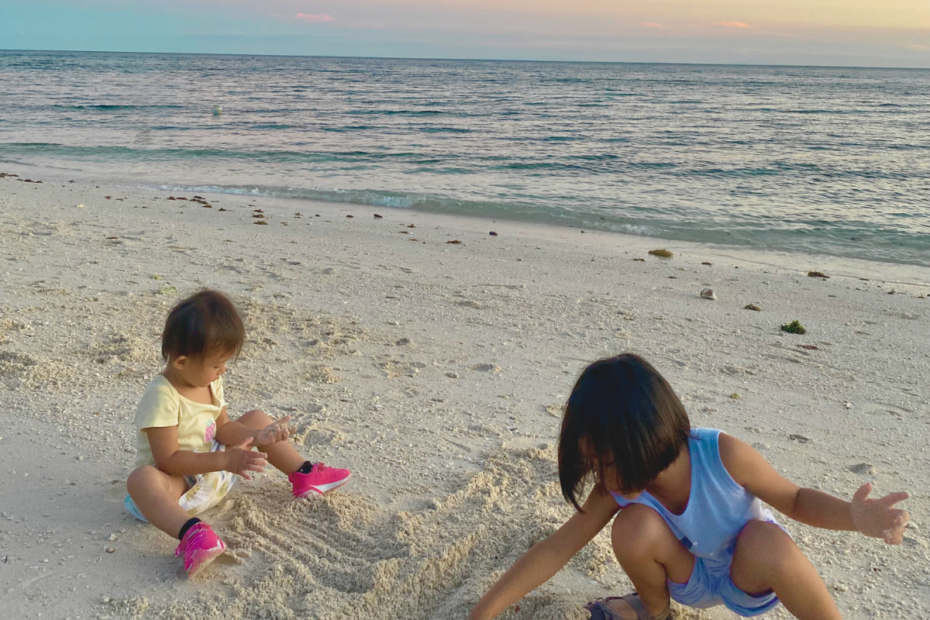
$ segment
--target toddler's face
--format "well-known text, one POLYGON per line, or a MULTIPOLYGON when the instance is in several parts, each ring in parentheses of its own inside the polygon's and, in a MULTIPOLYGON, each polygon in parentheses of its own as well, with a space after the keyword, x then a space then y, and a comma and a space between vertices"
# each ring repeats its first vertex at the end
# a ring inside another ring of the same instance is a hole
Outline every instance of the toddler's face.
POLYGON ((223 353, 210 355, 200 359, 194 359, 188 358, 186 363, 182 371, 183 378, 191 385, 199 387, 205 387, 215 381, 226 372, 226 364, 233 354, 229 353, 223 353))

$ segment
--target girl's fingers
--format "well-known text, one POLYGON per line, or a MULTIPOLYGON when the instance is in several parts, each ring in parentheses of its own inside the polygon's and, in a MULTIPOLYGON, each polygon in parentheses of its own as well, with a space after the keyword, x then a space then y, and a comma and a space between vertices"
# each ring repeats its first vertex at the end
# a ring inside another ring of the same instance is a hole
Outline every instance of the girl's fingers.
POLYGON ((853 497, 853 502, 861 502, 866 500, 871 491, 873 487, 871 483, 864 483, 855 493, 853 497))
POLYGON ((896 492, 888 495, 877 501, 888 507, 892 506, 897 503, 904 500, 908 499, 910 496, 908 492, 896 492))

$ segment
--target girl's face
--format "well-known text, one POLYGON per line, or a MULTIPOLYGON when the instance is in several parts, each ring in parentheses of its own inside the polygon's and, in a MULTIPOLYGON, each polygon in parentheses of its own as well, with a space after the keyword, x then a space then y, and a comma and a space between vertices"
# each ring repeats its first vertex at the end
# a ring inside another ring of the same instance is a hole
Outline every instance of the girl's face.
MULTIPOLYGON (((640 495, 643 491, 622 491, 623 487, 619 473, 616 468, 612 456, 607 456, 602 464, 599 457, 594 456, 590 457, 586 456, 590 462, 595 463, 594 474, 596 483, 610 492, 621 496, 628 500, 632 500, 640 495), (603 473, 598 473, 603 469, 603 473)), ((589 447, 582 443, 582 453, 589 453, 589 447)))
POLYGON ((624 499, 632 501, 641 495, 642 491, 622 491, 622 486, 619 474, 614 467, 607 465, 603 475, 604 480, 599 481, 607 490, 623 497, 624 499))
POLYGON ((232 356, 230 352, 210 355, 197 359, 184 356, 179 357, 173 364, 184 381, 195 387, 206 387, 226 373, 226 364, 232 356))

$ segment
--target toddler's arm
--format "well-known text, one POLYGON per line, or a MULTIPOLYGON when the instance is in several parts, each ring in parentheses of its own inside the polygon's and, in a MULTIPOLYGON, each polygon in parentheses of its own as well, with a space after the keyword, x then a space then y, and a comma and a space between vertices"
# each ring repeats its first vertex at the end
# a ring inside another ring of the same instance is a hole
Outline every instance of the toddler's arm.
POLYGON ((248 472, 261 472, 266 464, 266 454, 249 450, 250 438, 235 446, 228 446, 225 451, 206 452, 202 453, 179 449, 178 440, 178 426, 156 427, 143 429, 147 435, 154 459, 159 470, 171 475, 182 476, 189 476, 216 471, 230 471, 249 479, 248 472))
POLYGON ((580 550, 598 534, 620 508, 611 495, 595 489, 583 505, 583 512, 576 512, 559 530, 534 546, 522 556, 516 562, 481 599, 471 613, 469 620, 489 620, 496 617, 506 608, 552 577, 580 550))
POLYGON ((806 524, 827 529, 858 531, 868 536, 882 538, 888 544, 900 544, 903 540, 904 528, 909 519, 907 511, 894 508, 894 504, 910 497, 906 492, 893 493, 880 499, 867 499, 873 485, 867 483, 858 489, 850 502, 835 497, 817 490, 799 487, 779 474, 757 451, 747 444, 722 432, 719 437, 719 447, 722 461, 734 480, 750 492, 789 517, 806 524))

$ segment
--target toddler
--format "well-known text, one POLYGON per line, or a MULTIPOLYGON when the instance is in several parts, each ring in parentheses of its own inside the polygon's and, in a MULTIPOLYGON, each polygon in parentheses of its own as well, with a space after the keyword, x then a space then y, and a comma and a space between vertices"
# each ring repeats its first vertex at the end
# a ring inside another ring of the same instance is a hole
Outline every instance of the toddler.
POLYGON ((147 387, 135 414, 137 457, 136 466, 128 479, 125 506, 137 519, 151 523, 180 542, 175 556, 183 556, 185 570, 191 578, 226 550, 224 542, 197 515, 215 506, 225 497, 239 476, 248 479, 252 473, 262 472, 267 462, 288 476, 295 498, 315 497, 344 485, 352 475, 348 470, 332 468, 305 460, 289 441, 289 417, 275 421, 260 410, 248 411, 234 421, 229 418, 224 399, 223 377, 228 361, 239 354, 246 338, 243 323, 231 301, 224 294, 206 289, 177 304, 170 312, 162 336, 162 354, 167 366, 147 387))

